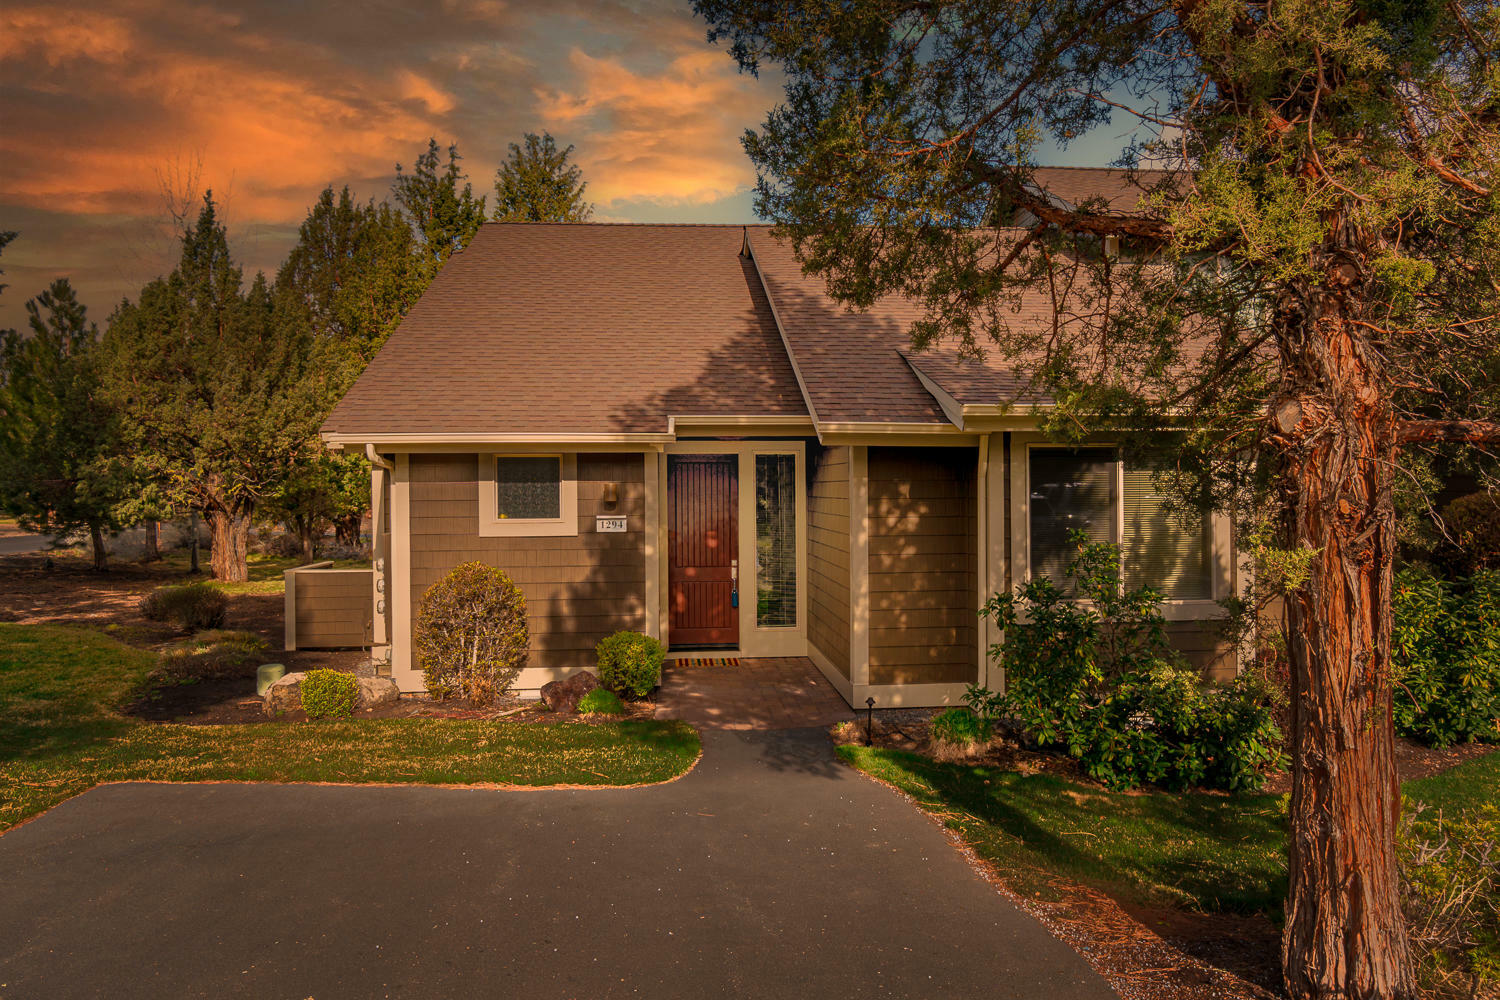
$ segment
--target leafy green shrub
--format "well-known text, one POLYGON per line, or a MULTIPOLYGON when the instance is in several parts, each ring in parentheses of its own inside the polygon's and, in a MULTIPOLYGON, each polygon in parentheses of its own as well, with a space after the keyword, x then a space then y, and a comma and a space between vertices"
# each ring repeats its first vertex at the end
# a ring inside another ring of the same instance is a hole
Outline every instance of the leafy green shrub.
POLYGON ((1176 787, 1199 785, 1230 790, 1258 789, 1266 772, 1282 763, 1281 735, 1273 719, 1267 692, 1249 677, 1223 687, 1208 688, 1168 641, 1160 594, 1148 588, 1125 590, 1121 585, 1118 547, 1105 543, 1090 544, 1084 535, 1074 532, 1080 555, 1066 569, 1086 603, 1072 600, 1053 582, 1043 577, 990 599, 982 611, 1003 629, 1005 640, 989 652, 1004 668, 1007 685, 1004 694, 971 685, 965 700, 982 719, 1008 718, 1036 746, 1067 751, 1090 776, 1115 788, 1147 783, 1176 787))
POLYGON ((1456 498, 1442 510, 1442 519, 1451 540, 1439 547, 1439 557, 1454 575, 1465 576, 1481 570, 1500 570, 1500 495, 1480 492, 1456 498))
POLYGON ((1500 737, 1497 721, 1500 717, 1500 570, 1483 570, 1462 581, 1448 583, 1418 569, 1402 569, 1397 575, 1392 598, 1393 717, 1398 734, 1440 747, 1475 740, 1495 740, 1500 737))
POLYGON ((577 711, 582 714, 605 714, 612 715, 623 714, 625 710, 619 698, 612 692, 604 688, 595 688, 578 701, 577 711))
POLYGON ((141 600, 140 611, 148 620, 172 623, 183 629, 193 631, 222 628, 226 619, 229 600, 220 589, 207 582, 198 582, 189 584, 159 587, 141 600))
POLYGON ((351 716, 358 702, 359 688, 357 679, 352 674, 326 669, 317 669, 307 673, 300 686, 300 691, 303 709, 310 719, 333 718, 347 718, 351 716))
POLYGON ((1423 806, 1409 803, 1397 835, 1403 906, 1423 996, 1450 1000, 1493 995, 1500 982, 1500 846, 1500 811, 1492 804, 1451 816, 1428 813, 1423 806))
POLYGON ((152 686, 186 685, 202 681, 240 678, 254 672, 252 668, 266 661, 269 644, 262 638, 252 633, 240 631, 210 630, 170 645, 161 653, 158 665, 148 680, 152 686))
POLYGON ((428 691, 434 698, 465 697, 476 704, 488 704, 508 690, 526 661, 530 642, 524 596, 506 574, 477 560, 460 565, 424 592, 413 629, 413 647, 428 691))
POLYGON ((932 740, 936 743, 968 748, 988 741, 991 733, 991 723, 967 708, 950 708, 938 714, 932 721, 932 740))
POLYGON ((651 637, 636 632, 620 631, 601 640, 596 647, 598 673, 602 686, 617 694, 643 697, 659 684, 665 650, 663 644, 651 637))

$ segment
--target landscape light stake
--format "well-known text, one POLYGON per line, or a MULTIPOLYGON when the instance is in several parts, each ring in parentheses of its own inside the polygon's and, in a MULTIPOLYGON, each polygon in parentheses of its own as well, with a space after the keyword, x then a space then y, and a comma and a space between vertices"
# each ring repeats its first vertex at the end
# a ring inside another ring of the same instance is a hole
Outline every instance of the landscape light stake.
POLYGON ((873 708, 875 704, 875 700, 872 696, 866 698, 867 712, 866 739, 866 746, 872 746, 872 728, 873 708))

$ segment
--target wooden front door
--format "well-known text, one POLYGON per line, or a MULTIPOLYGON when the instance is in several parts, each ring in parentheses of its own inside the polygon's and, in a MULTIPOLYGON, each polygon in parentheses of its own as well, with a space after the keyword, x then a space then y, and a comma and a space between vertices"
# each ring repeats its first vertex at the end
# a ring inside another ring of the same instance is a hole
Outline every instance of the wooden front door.
POLYGON ((737 480, 738 458, 733 455, 668 455, 669 642, 671 646, 736 646, 739 639, 739 612, 735 604, 738 570, 737 480))

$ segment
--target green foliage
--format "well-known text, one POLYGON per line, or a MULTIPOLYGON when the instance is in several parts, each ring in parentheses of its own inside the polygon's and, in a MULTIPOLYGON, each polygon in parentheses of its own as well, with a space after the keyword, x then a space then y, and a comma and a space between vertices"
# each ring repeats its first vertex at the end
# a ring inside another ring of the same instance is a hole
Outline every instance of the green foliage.
POLYGON ((1500 845, 1500 810, 1491 802, 1474 809, 1456 810, 1446 814, 1409 801, 1398 833, 1397 849, 1402 875, 1402 902, 1425 996, 1440 1000, 1461 1000, 1490 995, 1500 981, 1500 845))
POLYGON ((1454 499, 1442 510, 1442 519, 1452 541, 1441 548, 1439 558, 1458 575, 1466 575, 1482 569, 1500 570, 1500 495, 1487 492, 1478 492, 1454 499))
POLYGON ((991 723, 969 709, 951 708, 938 714, 932 721, 932 738, 934 742, 957 747, 966 747, 985 743, 990 739, 991 723))
POLYGON ((485 218, 485 196, 474 198, 471 188, 466 181, 459 165, 461 158, 455 145, 448 146, 446 166, 441 166, 440 149, 434 138, 430 139, 427 151, 419 156, 411 173, 404 173, 399 163, 393 190, 395 200, 410 222, 418 238, 416 256, 417 272, 424 288, 452 255, 466 247, 485 218))
POLYGON ((100 367, 98 333, 67 279, 62 277, 26 305, 30 333, 0 332, 0 510, 17 517, 23 528, 61 535, 84 529, 94 534, 96 567, 105 566, 100 533, 118 527, 117 511, 126 493, 114 457, 117 452, 116 427, 112 412, 100 402, 100 367))
POLYGON ((358 702, 359 690, 358 680, 352 674, 328 669, 318 669, 307 672, 299 688, 303 709, 309 719, 334 719, 351 717, 358 702))
POLYGON ((435 698, 465 697, 475 704, 488 704, 508 690, 525 663, 530 643, 524 595, 504 572, 474 560, 457 567, 423 593, 413 629, 413 650, 428 692, 435 698))
POLYGON ((1500 740, 1500 570, 1481 570, 1465 581, 1451 583, 1410 567, 1399 572, 1393 590, 1392 660, 1395 689, 1392 708, 1397 733, 1440 747, 1475 740, 1500 740))
POLYGON ((228 611, 228 597, 217 587, 205 581, 187 584, 159 587, 146 596, 140 604, 140 611, 148 620, 171 623, 182 629, 195 632, 223 627, 228 611))
POLYGON ((623 714, 625 710, 623 705, 617 695, 605 688, 597 688, 584 695, 578 702, 577 711, 582 714, 601 714, 612 715, 623 714))
POLYGON ((199 633, 191 638, 171 645, 162 651, 157 666, 148 680, 148 686, 166 686, 198 683, 202 681, 235 679, 248 676, 252 668, 267 661, 268 642, 254 633, 213 629, 199 633))
POLYGON ((601 640, 596 647, 598 673, 602 686, 620 696, 631 695, 642 698, 659 684, 666 649, 661 642, 644 634, 628 631, 620 631, 601 640))
POLYGON ((982 612, 1004 631, 1004 641, 989 651, 1005 670, 1006 688, 1002 695, 971 685, 965 699, 981 718, 1009 717, 1037 745, 1065 750, 1094 778, 1116 788, 1150 783, 1170 787, 1202 786, 1237 791, 1259 788, 1267 771, 1281 764, 1280 739, 1265 692, 1247 677, 1225 687, 1207 689, 1168 642, 1158 594, 1148 588, 1131 591, 1122 586, 1117 546, 1089 542, 1081 532, 1073 533, 1080 552, 1067 569, 1083 601, 1070 600, 1049 578, 1034 579, 1011 594, 993 595, 982 612))
POLYGON ((505 222, 585 222, 591 217, 593 206, 583 199, 587 183, 582 181, 580 168, 567 162, 575 148, 571 145, 559 150, 553 137, 545 132, 539 137, 533 133, 526 133, 522 144, 510 143, 508 158, 497 171, 495 186, 496 193, 495 220, 505 222))
POLYGON ((138 478, 155 484, 165 505, 206 512, 214 529, 213 567, 220 580, 244 580, 249 527, 256 510, 282 483, 299 456, 322 451, 315 438, 325 396, 316 346, 304 331, 275 324, 271 291, 262 275, 242 290, 242 271, 231 258, 225 231, 211 197, 207 197, 195 225, 183 234, 181 259, 170 275, 145 285, 136 303, 124 302, 113 315, 104 338, 104 394, 119 414, 124 449, 138 478))

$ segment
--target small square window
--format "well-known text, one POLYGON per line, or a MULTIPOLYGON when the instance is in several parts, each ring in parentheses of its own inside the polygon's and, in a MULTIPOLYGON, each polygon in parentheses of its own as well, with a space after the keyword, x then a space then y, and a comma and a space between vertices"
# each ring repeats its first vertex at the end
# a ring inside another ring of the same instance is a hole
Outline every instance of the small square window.
POLYGON ((557 519, 562 516, 561 507, 562 480, 561 459, 556 456, 514 457, 497 457, 495 475, 497 507, 496 515, 499 519, 514 520, 534 520, 557 519))

